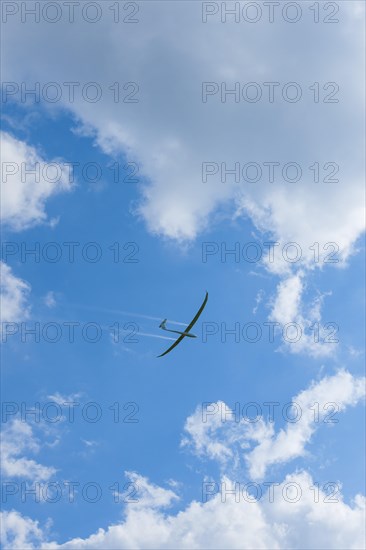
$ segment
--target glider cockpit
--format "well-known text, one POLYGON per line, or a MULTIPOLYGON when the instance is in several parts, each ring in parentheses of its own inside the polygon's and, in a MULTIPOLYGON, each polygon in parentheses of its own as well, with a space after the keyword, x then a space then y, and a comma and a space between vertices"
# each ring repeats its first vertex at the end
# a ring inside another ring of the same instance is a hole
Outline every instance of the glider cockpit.
POLYGON ((185 331, 181 332, 183 331, 174 330, 166 328, 166 325, 167 319, 164 319, 160 325, 158 327, 166 331, 178 334, 189 337, 194 338, 196 338, 196 335, 190 333, 185 331))

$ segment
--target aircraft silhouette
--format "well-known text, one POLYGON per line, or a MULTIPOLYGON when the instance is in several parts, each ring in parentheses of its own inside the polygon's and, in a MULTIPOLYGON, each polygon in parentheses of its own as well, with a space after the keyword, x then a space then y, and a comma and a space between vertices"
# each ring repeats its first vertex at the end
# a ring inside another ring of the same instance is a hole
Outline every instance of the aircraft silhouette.
POLYGON ((166 325, 167 319, 164 319, 160 325, 159 324, 159 328, 170 332, 179 334, 185 336, 193 338, 196 338, 197 336, 190 333, 189 332, 174 330, 166 328, 166 325))
POLYGON ((196 338, 195 334, 190 333, 191 328, 194 326, 206 305, 208 298, 208 293, 206 290, 206 295, 204 300, 202 304, 197 312, 195 316, 189 324, 184 331, 179 331, 166 328, 167 319, 164 319, 158 327, 163 330, 178 334, 180 335, 174 343, 164 352, 157 357, 162 357, 168 353, 180 343, 185 337, 196 338))

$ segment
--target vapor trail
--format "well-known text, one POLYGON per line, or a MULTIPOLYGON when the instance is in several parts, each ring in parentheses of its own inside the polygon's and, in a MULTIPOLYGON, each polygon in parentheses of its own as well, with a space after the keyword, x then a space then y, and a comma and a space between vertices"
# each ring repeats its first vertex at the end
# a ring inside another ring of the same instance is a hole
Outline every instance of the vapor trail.
POLYGON ((176 339, 174 338, 173 338, 165 336, 158 335, 146 333, 137 332, 137 336, 139 335, 143 336, 159 338, 160 339, 170 340, 172 341, 176 339))
MULTIPOLYGON (((161 339, 174 341, 176 339, 171 337, 166 336, 153 334, 149 333, 139 332, 138 330, 134 336, 136 335, 136 337, 141 336, 152 337, 161 339)), ((119 329, 119 334, 124 333, 130 333, 132 332, 126 329, 119 329)), ((105 326, 101 326, 102 329, 107 331, 112 332, 111 327, 105 326)))
MULTIPOLYGON (((72 306, 77 308, 94 311, 100 311, 98 312, 108 313, 116 315, 123 315, 140 318, 158 321, 160 321, 165 318, 162 316, 159 317, 142 314, 137 313, 111 309, 88 306, 76 304, 72 304, 72 306)), ((168 319, 167 322, 172 324, 186 327, 189 324, 168 319)))

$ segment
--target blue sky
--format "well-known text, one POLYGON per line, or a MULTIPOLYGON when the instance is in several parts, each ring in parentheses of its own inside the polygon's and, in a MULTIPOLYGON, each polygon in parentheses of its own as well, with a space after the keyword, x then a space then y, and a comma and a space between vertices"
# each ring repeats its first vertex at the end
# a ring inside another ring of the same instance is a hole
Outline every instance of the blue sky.
POLYGON ((100 102, 92 103, 78 96, 75 102, 23 102, 17 93, 3 103, 3 163, 19 170, 2 182, 2 310, 3 405, 20 410, 3 420, 3 543, 5 548, 254 548, 360 548, 363 540, 364 450, 364 276, 362 130, 360 123, 360 76, 363 9, 360 2, 342 3, 337 25, 313 24, 307 2, 300 22, 291 26, 279 16, 274 23, 224 24, 215 16, 202 24, 202 3, 140 3, 139 24, 112 24, 104 1, 101 20, 93 25, 78 16, 72 25, 64 14, 58 24, 21 22, 19 13, 4 21, 5 81, 16 85, 53 82, 97 82, 104 92, 100 102), (201 82, 254 82, 298 82, 305 100, 249 103, 201 99, 201 82), (218 176, 203 184, 201 176, 203 162, 232 165, 236 163, 295 162, 303 168, 300 182, 221 182, 218 176), (207 503, 202 501, 203 482, 261 484, 265 496, 256 504, 224 502, 220 493, 207 503), (172 343, 158 327, 163 318, 188 324, 208 291, 209 301, 194 330, 197 340, 187 339, 163 359, 156 357, 172 343), (249 262, 229 254, 223 262, 220 252, 253 243, 263 251, 270 240, 278 243, 273 261, 249 262), (266 483, 284 484, 290 480, 304 489, 297 505, 281 497, 269 504, 266 483), (339 103, 313 103, 309 88, 315 81, 339 83, 339 103), (114 82, 139 82, 138 103, 115 103, 108 87, 114 82), (260 412, 257 422, 222 420, 219 410, 245 406, 255 402, 260 412), (62 166, 62 176, 55 182, 30 175, 22 182, 22 167, 37 164, 62 166), (340 167, 338 183, 312 182, 309 165, 335 163, 340 167), (294 324, 303 331, 298 343, 287 343, 277 331, 273 343, 268 338, 268 323, 294 324), (33 496, 21 497, 24 486, 63 489, 59 502, 34 502, 33 496), (25 330, 52 323, 60 330, 60 341, 22 339, 25 330), (316 503, 308 486, 337 484, 339 503, 316 503), (62 254, 57 263, 20 254, 24 247, 55 251, 55 244, 62 254), (111 486, 121 492, 128 481, 136 488, 137 503, 114 502, 111 486), (281 250, 294 241, 304 254, 298 263, 285 262, 281 250), (300 403, 301 419, 293 424, 280 413, 290 402, 300 403), (91 482, 102 488, 99 502, 87 502, 81 489, 91 482), (253 322, 263 332, 257 342, 244 341, 243 328, 253 322), (114 181, 116 162, 123 180, 131 166, 137 166, 137 182, 114 181), (327 243, 336 243, 338 264, 324 263, 327 243), (85 258, 87 243, 95 243, 102 257, 94 263, 85 258), (89 403, 95 403, 102 417, 94 423, 83 416, 89 403), (21 414, 21 404, 42 409, 39 421, 21 414), (82 335, 89 322, 101 332, 95 344, 82 335), (327 322, 336 326, 338 343, 325 343, 327 322), (61 421, 51 422, 43 408, 49 402, 61 415, 61 421), (65 482, 80 483, 74 502, 69 503, 65 482), (102 177, 95 183, 81 169, 96 165, 102 177), (325 423, 328 403, 336 404, 335 424, 325 423), (215 412, 202 422, 202 406, 212 402, 215 412), (70 421, 64 402, 76 402, 74 423, 70 421), (202 260, 208 243, 216 243, 219 251, 202 260), (268 402, 278 403, 273 422, 268 421, 268 402), (316 263, 310 246, 319 241, 321 260, 316 263), (74 342, 70 342, 66 323, 76 322, 74 342), (74 263, 69 260, 67 242, 76 242, 74 263), (65 163, 78 163, 71 183, 65 163), (320 342, 314 342, 314 323, 320 325, 320 342), (319 403, 320 418, 314 423, 313 403, 319 403), (224 331, 239 327, 238 341, 224 331), (115 403, 119 403, 121 418, 114 423, 115 403), (122 329, 116 343, 112 326, 122 329), (116 242, 123 261, 115 261, 116 242), (23 30, 17 43, 14 30, 23 30))

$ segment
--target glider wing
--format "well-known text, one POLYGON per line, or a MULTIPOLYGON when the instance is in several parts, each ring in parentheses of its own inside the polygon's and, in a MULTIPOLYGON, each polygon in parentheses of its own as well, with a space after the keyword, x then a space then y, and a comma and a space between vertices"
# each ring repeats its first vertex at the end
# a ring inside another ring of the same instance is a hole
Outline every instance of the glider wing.
MULTIPOLYGON (((203 310, 207 302, 208 298, 208 293, 206 290, 206 295, 204 300, 201 306, 193 319, 187 327, 184 332, 189 332, 194 325, 197 321, 203 310)), ((165 352, 157 357, 161 357, 167 354, 181 342, 185 336, 183 333, 165 352)))

